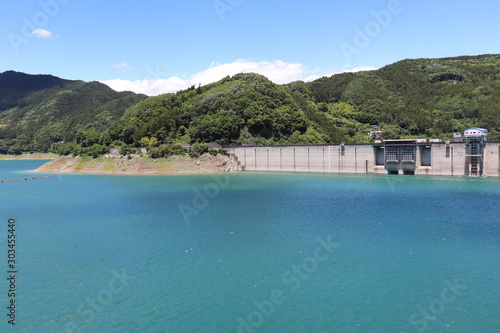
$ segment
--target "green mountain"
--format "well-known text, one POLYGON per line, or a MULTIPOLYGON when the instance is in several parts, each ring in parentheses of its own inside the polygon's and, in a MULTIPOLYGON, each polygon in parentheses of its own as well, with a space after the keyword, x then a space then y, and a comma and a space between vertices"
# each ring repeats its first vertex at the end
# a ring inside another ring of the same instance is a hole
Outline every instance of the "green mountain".
POLYGON ((365 128, 367 124, 380 125, 386 138, 423 137, 438 137, 451 140, 452 132, 462 131, 474 125, 490 129, 490 139, 500 139, 500 55, 482 55, 437 59, 426 59, 404 60, 372 72, 347 73, 317 80, 307 84, 296 82, 288 85, 292 90, 300 92, 312 102, 320 113, 327 115, 334 124, 342 128, 351 141, 361 141, 366 138, 365 128))
POLYGON ((0 140, 0 153, 18 153, 22 151, 49 151, 54 143, 74 140, 78 131, 93 128, 100 132, 105 132, 114 121, 122 117, 126 109, 147 97, 129 92, 119 93, 105 85, 97 82, 89 82, 64 80, 50 75, 31 75, 9 71, 0 74, 0 140))
POLYGON ((0 73, 0 140, 0 152, 41 151, 97 155, 106 151, 110 147, 155 145, 160 144, 217 142, 221 144, 313 144, 346 142, 353 143, 374 141, 366 134, 375 127, 381 129, 385 139, 409 138, 421 137, 451 139, 453 134, 474 126, 486 127, 490 132, 489 140, 500 140, 500 54, 436 59, 407 59, 374 71, 341 74, 323 78, 308 83, 300 81, 278 86, 261 75, 251 73, 229 76, 215 83, 169 94, 149 98, 129 92, 118 93, 98 82, 69 81, 50 76, 33 75, 11 72, 0 73))
POLYGON ((484 127, 490 130, 490 139, 500 139, 500 55, 477 56, 436 59, 403 60, 375 71, 342 74, 322 78, 309 83, 299 81, 284 85, 276 85, 258 74, 239 74, 209 85, 147 99, 127 111, 122 119, 112 125, 109 132, 112 139, 129 144, 138 144, 142 137, 156 137, 160 142, 177 141, 218 142, 224 144, 301 144, 349 142, 354 143, 374 141, 367 135, 375 126, 382 130, 385 139, 409 138, 417 137, 451 139, 453 134, 474 126, 484 127))
POLYGON ((175 94, 167 94, 149 98, 128 109, 123 118, 112 125, 109 131, 111 138, 129 144, 136 144, 144 137, 154 137, 163 142, 171 140, 194 142, 217 142, 223 144, 237 144, 254 143, 265 144, 282 143, 307 144, 342 141, 343 133, 328 121, 327 116, 318 114, 302 95, 295 93, 285 86, 277 85, 260 75, 249 73, 225 78, 218 82, 197 88, 193 87, 175 94))

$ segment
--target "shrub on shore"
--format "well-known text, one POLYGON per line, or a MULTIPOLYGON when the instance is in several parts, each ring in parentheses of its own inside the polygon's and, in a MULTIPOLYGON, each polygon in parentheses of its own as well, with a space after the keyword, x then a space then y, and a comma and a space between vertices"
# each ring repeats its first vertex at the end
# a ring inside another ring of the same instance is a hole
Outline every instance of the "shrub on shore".
POLYGON ((169 143, 160 147, 153 147, 149 149, 149 156, 152 158, 156 158, 172 156, 179 155, 184 155, 188 154, 192 158, 198 157, 206 153, 208 153, 215 156, 219 154, 225 154, 228 152, 224 149, 216 149, 210 148, 206 145, 196 143, 189 149, 184 148, 182 145, 178 144, 169 143))

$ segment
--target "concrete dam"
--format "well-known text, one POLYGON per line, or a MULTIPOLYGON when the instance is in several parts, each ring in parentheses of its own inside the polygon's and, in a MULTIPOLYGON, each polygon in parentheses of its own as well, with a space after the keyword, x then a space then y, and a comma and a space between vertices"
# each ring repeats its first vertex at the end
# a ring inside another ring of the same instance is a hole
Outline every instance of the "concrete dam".
POLYGON ((361 174, 406 174, 444 176, 500 177, 500 141, 489 141, 472 138, 466 142, 446 142, 421 139, 413 140, 386 140, 371 144, 352 144, 292 146, 263 146, 231 147, 227 148, 235 169, 239 171, 267 171, 300 172, 342 173, 361 174))

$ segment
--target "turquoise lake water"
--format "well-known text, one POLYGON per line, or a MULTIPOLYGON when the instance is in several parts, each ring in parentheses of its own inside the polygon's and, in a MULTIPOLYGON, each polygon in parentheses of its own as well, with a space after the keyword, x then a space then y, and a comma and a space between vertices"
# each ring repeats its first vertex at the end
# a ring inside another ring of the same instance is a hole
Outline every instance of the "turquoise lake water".
MULTIPOLYGON (((500 332, 500 178, 468 179, 449 177, 271 173, 244 172, 216 175, 138 176, 61 175, 45 179, 0 183, 0 271, 7 278, 7 220, 16 219, 16 326, 7 324, 9 282, 4 277, 0 285, 0 332, 500 332)), ((44 163, 40 161, 0 161, 0 180, 39 176, 29 172, 44 163)))

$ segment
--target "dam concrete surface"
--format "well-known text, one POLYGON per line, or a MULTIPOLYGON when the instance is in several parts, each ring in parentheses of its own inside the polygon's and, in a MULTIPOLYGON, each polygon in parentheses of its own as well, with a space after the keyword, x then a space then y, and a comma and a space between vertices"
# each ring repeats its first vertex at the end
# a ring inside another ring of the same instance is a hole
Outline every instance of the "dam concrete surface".
POLYGON ((438 139, 430 140, 423 139, 385 140, 367 144, 307 145, 279 146, 252 146, 226 147, 235 169, 239 171, 267 171, 300 172, 342 173, 361 174, 401 174, 447 176, 500 177, 500 141, 486 141, 487 129, 473 128, 465 131, 465 142, 444 142, 438 139))

